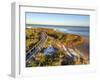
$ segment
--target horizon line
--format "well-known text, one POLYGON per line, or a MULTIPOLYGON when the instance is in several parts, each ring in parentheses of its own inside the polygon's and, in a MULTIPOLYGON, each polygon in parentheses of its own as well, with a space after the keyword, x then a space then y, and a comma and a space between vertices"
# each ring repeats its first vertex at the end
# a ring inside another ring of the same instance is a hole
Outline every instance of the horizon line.
POLYGON ((82 27, 89 27, 89 24, 88 26, 76 25, 51 25, 47 24, 49 25, 45 24, 27 24, 25 25, 29 25, 42 26, 68 26, 72 27, 70 26, 82 27))

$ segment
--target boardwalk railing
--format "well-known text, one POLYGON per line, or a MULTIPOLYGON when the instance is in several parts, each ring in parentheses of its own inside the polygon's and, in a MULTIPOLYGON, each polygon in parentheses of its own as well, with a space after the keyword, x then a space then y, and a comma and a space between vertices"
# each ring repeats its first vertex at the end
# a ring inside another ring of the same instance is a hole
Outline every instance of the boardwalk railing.
POLYGON ((34 47, 30 49, 26 54, 26 63, 30 61, 34 56, 35 58, 35 56, 38 52, 42 50, 44 45, 47 40, 48 37, 46 33, 45 32, 41 32, 41 40, 34 46, 32 46, 34 47))

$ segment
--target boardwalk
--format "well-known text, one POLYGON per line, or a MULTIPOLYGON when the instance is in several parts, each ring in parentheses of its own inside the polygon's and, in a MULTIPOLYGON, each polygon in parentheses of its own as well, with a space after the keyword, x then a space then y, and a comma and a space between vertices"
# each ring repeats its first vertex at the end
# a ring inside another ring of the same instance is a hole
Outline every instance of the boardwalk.
POLYGON ((40 37, 41 37, 40 41, 34 46, 33 47, 33 48, 28 51, 26 55, 26 63, 30 61, 33 57, 35 57, 36 54, 43 49, 43 46, 47 40, 48 37, 46 33, 44 32, 42 32, 40 37))

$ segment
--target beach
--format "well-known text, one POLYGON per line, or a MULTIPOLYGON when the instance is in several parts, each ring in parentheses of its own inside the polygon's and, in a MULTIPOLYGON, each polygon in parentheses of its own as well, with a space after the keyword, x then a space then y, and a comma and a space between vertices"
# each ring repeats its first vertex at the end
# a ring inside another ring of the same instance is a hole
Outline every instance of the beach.
POLYGON ((90 58, 89 60, 90 54, 90 50, 89 41, 89 37, 83 36, 84 42, 83 44, 76 46, 76 49, 80 51, 78 52, 81 52, 81 54, 87 61, 89 64, 90 58))

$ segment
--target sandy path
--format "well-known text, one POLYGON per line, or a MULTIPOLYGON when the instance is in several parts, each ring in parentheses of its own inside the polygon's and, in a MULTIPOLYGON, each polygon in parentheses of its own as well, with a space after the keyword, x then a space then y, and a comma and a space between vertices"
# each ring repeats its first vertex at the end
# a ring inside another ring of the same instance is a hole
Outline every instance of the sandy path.
POLYGON ((77 48, 82 54, 83 56, 84 54, 85 58, 89 60, 89 38, 87 37, 83 37, 84 41, 84 43, 78 46, 76 46, 76 50, 77 48))

